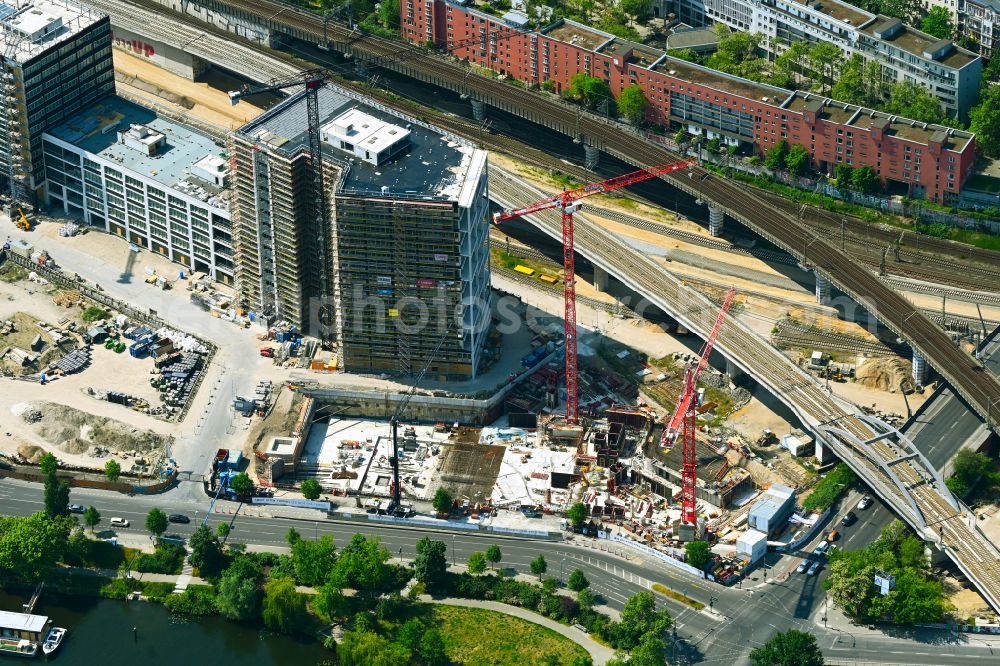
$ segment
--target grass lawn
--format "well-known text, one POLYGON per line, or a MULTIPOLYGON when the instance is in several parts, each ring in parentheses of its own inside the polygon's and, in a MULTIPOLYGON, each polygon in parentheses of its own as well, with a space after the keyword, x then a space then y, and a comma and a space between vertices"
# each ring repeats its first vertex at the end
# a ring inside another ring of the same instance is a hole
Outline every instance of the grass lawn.
POLYGON ((569 664, 578 656, 586 656, 587 652, 577 644, 549 629, 516 617, 485 609, 434 605, 432 609, 433 621, 439 628, 445 643, 447 655, 454 663, 470 666, 516 666, 539 663, 544 656, 551 654, 558 656, 560 663, 569 664))

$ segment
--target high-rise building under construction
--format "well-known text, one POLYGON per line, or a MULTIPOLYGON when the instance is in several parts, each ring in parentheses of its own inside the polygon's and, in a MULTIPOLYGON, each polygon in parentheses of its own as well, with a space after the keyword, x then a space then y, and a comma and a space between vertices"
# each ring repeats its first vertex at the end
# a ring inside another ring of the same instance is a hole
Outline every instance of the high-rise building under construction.
MULTIPOLYGON (((110 24, 107 15, 72 0, 8 0, 0 3, 0 47, 2 55, 3 105, 0 114, 0 187, 5 195, 10 193, 13 179, 16 198, 30 200, 39 195, 46 178, 43 160, 42 133, 114 90, 110 24)), ((76 172, 77 186, 83 176, 76 172)))
POLYGON ((270 322, 284 320, 334 344, 343 368, 348 371, 410 374, 419 371, 427 361, 430 374, 457 379, 477 376, 490 317, 490 284, 486 153, 461 139, 333 86, 326 86, 317 91, 328 225, 324 229, 310 156, 305 93, 296 94, 233 133, 231 154, 236 196, 233 218, 237 281, 243 306, 270 322))

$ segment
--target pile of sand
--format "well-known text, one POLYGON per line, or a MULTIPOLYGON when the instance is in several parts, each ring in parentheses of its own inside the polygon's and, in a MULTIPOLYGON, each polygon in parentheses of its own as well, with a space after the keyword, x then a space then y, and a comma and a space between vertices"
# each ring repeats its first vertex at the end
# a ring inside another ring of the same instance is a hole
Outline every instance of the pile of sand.
POLYGON ((173 438, 147 430, 135 428, 120 421, 95 415, 60 404, 48 402, 28 403, 42 413, 42 419, 31 427, 34 432, 47 442, 68 453, 75 454, 82 454, 97 446, 119 451, 129 451, 144 454, 161 451, 173 438))
POLYGON ((913 391, 912 370, 911 362, 897 357, 881 357, 868 359, 856 370, 856 379, 859 384, 871 388, 884 391, 899 392, 904 391, 908 393, 913 391))

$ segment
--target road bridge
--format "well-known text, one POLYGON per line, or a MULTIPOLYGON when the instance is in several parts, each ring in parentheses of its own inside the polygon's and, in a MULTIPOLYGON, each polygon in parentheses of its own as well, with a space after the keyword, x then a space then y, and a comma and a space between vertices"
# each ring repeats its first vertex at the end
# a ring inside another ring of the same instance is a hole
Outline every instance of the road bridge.
MULTIPOLYGON (((926 540, 948 554, 995 608, 1000 609, 1000 553, 978 530, 970 512, 951 495, 938 472, 909 439, 898 430, 828 393, 819 382, 734 317, 729 317, 721 331, 715 347, 741 369, 751 375, 792 410, 799 420, 851 467, 926 540)), ((588 219, 585 214, 577 213, 574 217, 576 250, 586 259, 644 297, 692 331, 705 337, 715 321, 718 304, 687 286, 659 262, 628 245, 588 219)), ((490 170, 490 198, 505 208, 519 208, 548 196, 545 192, 494 165, 490 170)), ((552 238, 561 239, 561 215, 550 210, 522 217, 552 238)))

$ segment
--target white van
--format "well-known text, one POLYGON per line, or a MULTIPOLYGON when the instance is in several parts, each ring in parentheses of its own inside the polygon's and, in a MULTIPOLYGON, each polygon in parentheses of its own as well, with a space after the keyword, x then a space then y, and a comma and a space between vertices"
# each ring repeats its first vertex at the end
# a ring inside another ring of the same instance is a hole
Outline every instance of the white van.
POLYGON ((128 520, 124 518, 120 517, 112 517, 110 520, 110 525, 113 527, 118 527, 127 528, 130 524, 128 520))

